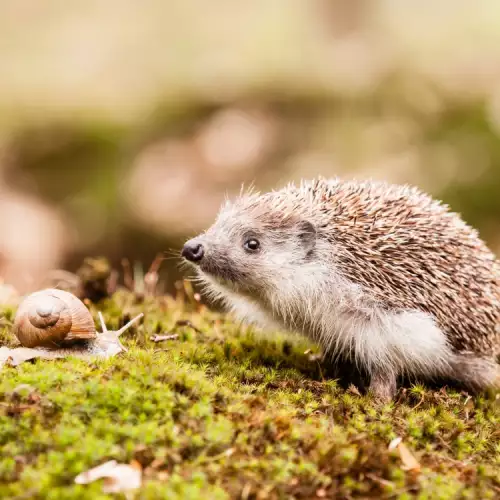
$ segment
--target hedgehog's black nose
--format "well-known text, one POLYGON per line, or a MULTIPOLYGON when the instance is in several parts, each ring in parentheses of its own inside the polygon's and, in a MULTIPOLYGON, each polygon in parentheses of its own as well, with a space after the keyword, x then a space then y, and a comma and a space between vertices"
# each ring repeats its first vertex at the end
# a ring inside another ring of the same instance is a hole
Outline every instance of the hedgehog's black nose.
POLYGON ((181 255, 188 260, 192 262, 197 262, 201 261, 204 255, 204 250, 203 245, 195 241, 188 241, 184 246, 181 255))

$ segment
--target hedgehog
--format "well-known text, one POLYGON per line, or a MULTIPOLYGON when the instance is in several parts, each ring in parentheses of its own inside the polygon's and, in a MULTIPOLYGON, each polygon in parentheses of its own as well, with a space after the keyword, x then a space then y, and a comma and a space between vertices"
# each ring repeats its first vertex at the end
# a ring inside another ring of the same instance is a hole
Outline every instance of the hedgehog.
POLYGON ((324 358, 334 363, 342 359, 351 361, 369 376, 368 390, 376 397, 385 400, 394 399, 400 379, 406 377, 421 381, 449 380, 474 393, 500 386, 500 367, 496 358, 500 353, 500 263, 472 227, 448 206, 413 186, 381 182, 317 178, 261 194, 254 191, 243 192, 233 201, 225 200, 211 228, 185 243, 180 255, 196 270, 197 278, 214 298, 221 299, 238 318, 271 331, 289 331, 305 335, 322 348, 324 358))

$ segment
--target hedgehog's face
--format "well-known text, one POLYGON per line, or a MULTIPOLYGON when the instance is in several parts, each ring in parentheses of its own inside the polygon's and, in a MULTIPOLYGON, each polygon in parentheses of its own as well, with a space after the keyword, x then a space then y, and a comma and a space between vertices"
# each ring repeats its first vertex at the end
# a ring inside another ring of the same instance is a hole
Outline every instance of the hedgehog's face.
POLYGON ((239 210, 234 206, 222 211, 213 225, 203 234, 190 240, 185 244, 182 255, 186 260, 197 266, 202 277, 236 291, 253 295, 259 295, 277 289, 292 281, 298 269, 309 261, 316 247, 316 230, 310 222, 293 217, 285 217, 270 213, 255 213, 243 207, 239 210))

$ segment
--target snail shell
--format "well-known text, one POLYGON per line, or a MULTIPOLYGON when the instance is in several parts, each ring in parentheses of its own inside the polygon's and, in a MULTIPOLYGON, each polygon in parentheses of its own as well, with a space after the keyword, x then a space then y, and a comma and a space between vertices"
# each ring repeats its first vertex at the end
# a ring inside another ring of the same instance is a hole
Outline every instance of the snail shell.
POLYGON ((24 347, 57 347, 71 344, 79 340, 88 340, 95 339, 97 335, 92 315, 85 305, 75 296, 68 292, 56 289, 46 289, 34 293, 26 297, 19 306, 14 322, 13 329, 14 333, 24 347))

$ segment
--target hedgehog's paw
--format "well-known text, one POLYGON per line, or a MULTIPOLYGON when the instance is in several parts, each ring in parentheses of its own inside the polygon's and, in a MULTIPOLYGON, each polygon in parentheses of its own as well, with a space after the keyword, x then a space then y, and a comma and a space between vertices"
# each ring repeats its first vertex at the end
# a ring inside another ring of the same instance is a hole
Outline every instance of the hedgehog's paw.
POLYGON ((369 392, 379 401, 384 402, 388 402, 393 400, 397 391, 397 384, 396 375, 391 371, 386 371, 382 369, 379 369, 372 372, 369 388, 369 392))

